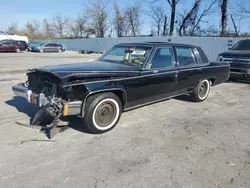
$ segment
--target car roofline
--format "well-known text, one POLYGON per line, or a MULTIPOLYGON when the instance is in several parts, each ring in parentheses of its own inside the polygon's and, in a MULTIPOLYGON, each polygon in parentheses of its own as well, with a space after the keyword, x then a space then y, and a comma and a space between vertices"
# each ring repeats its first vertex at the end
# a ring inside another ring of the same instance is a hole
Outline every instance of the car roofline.
POLYGON ((132 46, 130 45, 139 46, 150 46, 154 47, 167 46, 171 46, 186 47, 198 47, 198 46, 187 44, 174 43, 162 42, 143 42, 145 43, 141 42, 143 43, 119 43, 114 46, 132 46))

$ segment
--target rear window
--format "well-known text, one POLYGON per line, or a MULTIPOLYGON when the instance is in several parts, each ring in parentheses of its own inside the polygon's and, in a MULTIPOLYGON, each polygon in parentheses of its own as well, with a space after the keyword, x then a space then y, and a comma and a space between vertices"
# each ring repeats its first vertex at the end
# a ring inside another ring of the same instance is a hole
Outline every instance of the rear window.
POLYGON ((181 67, 184 66, 191 66, 196 64, 196 60, 195 60, 193 52, 191 48, 176 47, 177 58, 179 63, 180 68, 181 67))

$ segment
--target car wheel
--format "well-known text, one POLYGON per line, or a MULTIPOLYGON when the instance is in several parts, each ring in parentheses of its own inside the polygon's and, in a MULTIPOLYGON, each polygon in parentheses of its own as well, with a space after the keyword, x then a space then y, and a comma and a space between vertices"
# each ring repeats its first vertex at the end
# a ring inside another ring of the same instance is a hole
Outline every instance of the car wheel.
POLYGON ((18 48, 16 48, 16 53, 20 53, 22 51, 18 48))
POLYGON ((204 101, 207 97, 210 91, 210 87, 211 85, 209 80, 202 80, 196 87, 192 93, 190 94, 192 101, 196 102, 200 102, 204 101))
POLYGON ((94 95, 88 97, 87 101, 86 101, 84 118, 82 119, 84 124, 88 129, 91 133, 98 134, 106 132, 114 128, 118 122, 120 118, 122 110, 122 107, 120 99, 113 93, 103 93, 94 95))
POLYGON ((45 51, 42 49, 39 50, 41 54, 42 53, 45 51))
POLYGON ((59 48, 58 53, 62 53, 62 49, 60 49, 59 48))

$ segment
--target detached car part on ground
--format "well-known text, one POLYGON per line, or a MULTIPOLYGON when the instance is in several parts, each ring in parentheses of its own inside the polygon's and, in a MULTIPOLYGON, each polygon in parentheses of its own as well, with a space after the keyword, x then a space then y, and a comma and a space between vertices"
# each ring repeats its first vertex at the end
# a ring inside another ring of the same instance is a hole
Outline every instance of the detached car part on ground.
POLYGON ((224 52, 218 55, 217 61, 226 62, 230 64, 230 78, 233 79, 239 79, 250 80, 250 40, 248 39, 244 40, 242 40, 237 43, 231 48, 229 48, 229 50, 230 51, 224 52))
POLYGON ((227 80, 229 76, 229 63, 216 63, 209 62, 203 51, 199 47, 188 45, 161 43, 137 43, 131 44, 127 44, 119 44, 115 46, 109 51, 101 56, 99 60, 85 63, 50 66, 34 69, 27 73, 28 81, 25 83, 13 86, 13 90, 16 95, 24 97, 31 103, 39 105, 40 109, 32 121, 32 125, 51 125, 52 122, 58 122, 60 117, 73 115, 77 116, 83 121, 83 125, 87 127, 92 133, 102 133, 110 130, 115 127, 120 118, 121 113, 127 110, 164 100, 171 97, 185 94, 189 94, 192 100, 198 102, 204 101, 207 97, 211 86, 217 85, 227 80))

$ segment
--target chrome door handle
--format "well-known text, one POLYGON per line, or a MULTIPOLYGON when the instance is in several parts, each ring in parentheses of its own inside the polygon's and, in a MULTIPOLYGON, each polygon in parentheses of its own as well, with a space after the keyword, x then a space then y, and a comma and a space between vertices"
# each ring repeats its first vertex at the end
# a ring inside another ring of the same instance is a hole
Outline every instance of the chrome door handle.
POLYGON ((154 70, 153 73, 158 73, 158 70, 154 70))

